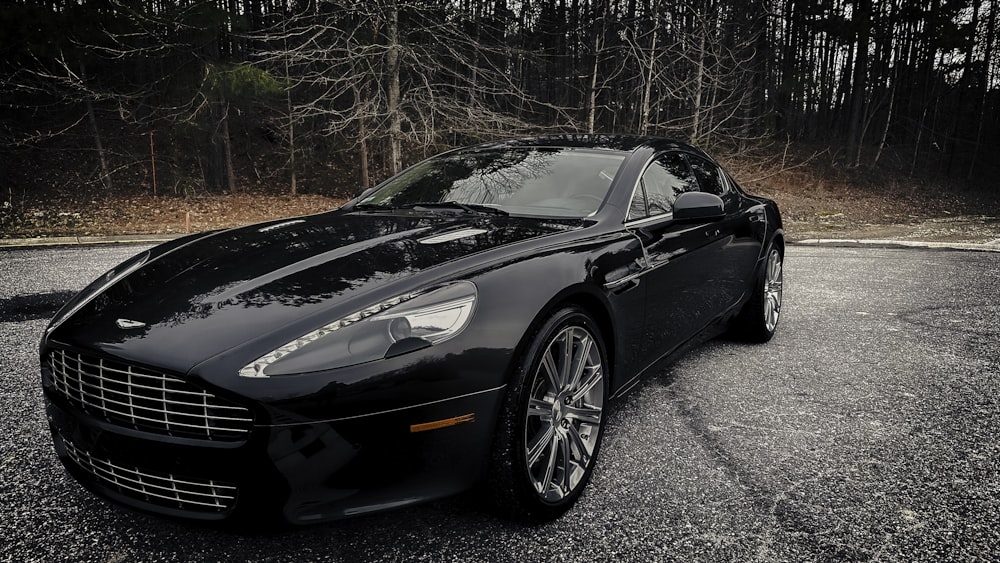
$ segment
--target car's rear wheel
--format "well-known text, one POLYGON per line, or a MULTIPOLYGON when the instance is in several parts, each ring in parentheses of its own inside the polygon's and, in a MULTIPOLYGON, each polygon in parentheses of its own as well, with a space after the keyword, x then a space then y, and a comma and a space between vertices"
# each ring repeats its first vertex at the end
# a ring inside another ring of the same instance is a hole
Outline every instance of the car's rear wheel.
POLYGON ((734 332, 737 337, 752 342, 768 342, 774 335, 781 312, 783 292, 783 254, 781 249, 773 243, 768 249, 765 263, 755 284, 754 293, 744 307, 734 324, 734 332))
POLYGON ((586 312, 576 307, 567 307, 550 316, 535 332, 514 376, 497 429, 489 482, 496 506, 507 516, 527 522, 541 522, 557 517, 573 505, 588 482, 599 450, 605 419, 604 413, 608 390, 608 376, 605 348, 598 326, 586 312))

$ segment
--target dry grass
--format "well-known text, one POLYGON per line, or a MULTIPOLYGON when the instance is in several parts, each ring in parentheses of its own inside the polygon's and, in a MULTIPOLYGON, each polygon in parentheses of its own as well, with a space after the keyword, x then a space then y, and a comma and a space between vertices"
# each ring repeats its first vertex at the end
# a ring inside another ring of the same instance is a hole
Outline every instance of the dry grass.
MULTIPOLYGON (((777 200, 782 212, 789 238, 796 240, 811 238, 891 238, 977 242, 1000 239, 1000 192, 992 194, 967 190, 939 180, 913 179, 902 173, 846 168, 840 165, 829 151, 802 149, 789 150, 778 147, 726 158, 722 161, 747 191, 777 200)), ((339 207, 346 199, 316 194, 289 196, 262 187, 255 192, 191 197, 118 194, 112 197, 93 187, 89 192, 52 190, 18 202, 16 206, 0 200, 0 237, 68 236, 185 233, 230 227, 272 219, 321 212, 339 207)))
POLYGON ((981 242, 1000 238, 1000 192, 993 194, 970 190, 943 179, 912 178, 904 173, 866 168, 845 168, 827 150, 766 158, 741 156, 726 160, 726 166, 748 191, 778 201, 790 237, 794 240, 813 238, 838 238, 861 239, 892 238, 948 241, 981 242))
POLYGON ((342 204, 346 199, 312 195, 289 196, 291 195, 253 194, 227 194, 191 198, 175 197, 155 197, 148 195, 101 199, 92 199, 82 202, 77 199, 58 199, 26 205, 20 217, 7 228, 0 230, 0 236, 13 237, 108 235, 131 234, 169 234, 204 231, 237 226, 278 218, 316 213, 331 210, 342 204))

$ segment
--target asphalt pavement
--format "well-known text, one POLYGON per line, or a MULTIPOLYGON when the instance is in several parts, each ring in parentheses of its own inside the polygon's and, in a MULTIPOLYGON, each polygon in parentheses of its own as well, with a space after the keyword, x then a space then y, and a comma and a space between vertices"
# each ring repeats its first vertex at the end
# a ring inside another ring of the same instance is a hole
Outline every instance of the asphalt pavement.
POLYGON ((109 267, 146 247, 118 245, 0 250, 0 552, 0 561, 658 561, 1000 561, 1000 253, 939 250, 794 246, 788 249, 785 273, 785 306, 776 338, 762 346, 717 339, 697 347, 612 406, 603 447, 592 482, 576 507, 556 522, 530 528, 500 520, 482 510, 473 494, 415 507, 316 527, 247 534, 176 522, 125 510, 92 496, 69 478, 56 458, 47 432, 38 373, 37 342, 49 318, 61 302, 109 267))

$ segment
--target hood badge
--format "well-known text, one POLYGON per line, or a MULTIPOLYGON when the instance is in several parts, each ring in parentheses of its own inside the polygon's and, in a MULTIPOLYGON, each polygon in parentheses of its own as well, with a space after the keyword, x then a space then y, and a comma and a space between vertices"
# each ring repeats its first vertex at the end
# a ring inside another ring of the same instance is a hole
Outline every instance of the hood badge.
POLYGON ((147 327, 146 323, 128 319, 120 318, 116 320, 116 325, 121 329, 137 329, 147 327))

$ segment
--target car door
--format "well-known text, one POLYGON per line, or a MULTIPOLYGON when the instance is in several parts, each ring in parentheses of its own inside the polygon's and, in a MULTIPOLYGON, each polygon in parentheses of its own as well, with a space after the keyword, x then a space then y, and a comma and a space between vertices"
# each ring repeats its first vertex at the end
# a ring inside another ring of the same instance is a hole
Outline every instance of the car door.
POLYGON ((706 259, 714 266, 704 272, 703 284, 707 306, 714 318, 736 306, 752 285, 752 277, 756 262, 761 254, 761 242, 755 224, 764 219, 762 206, 753 208, 731 184, 729 178, 718 165, 697 155, 687 154, 686 158, 697 177, 700 191, 717 195, 724 200, 725 208, 725 217, 711 224, 706 238, 713 242, 704 249, 706 259))
POLYGON ((682 193, 701 189, 696 176, 683 155, 677 152, 668 152, 655 157, 646 167, 635 189, 625 226, 635 234, 642 244, 648 266, 642 277, 645 284, 644 332, 641 350, 646 366, 673 350, 703 328, 717 312, 714 291, 711 284, 718 266, 716 253, 711 249, 719 243, 721 230, 711 221, 687 222, 674 221, 672 214, 672 205, 675 198, 682 193))

